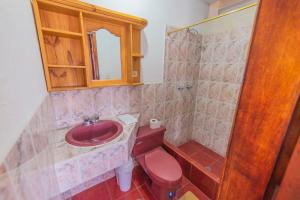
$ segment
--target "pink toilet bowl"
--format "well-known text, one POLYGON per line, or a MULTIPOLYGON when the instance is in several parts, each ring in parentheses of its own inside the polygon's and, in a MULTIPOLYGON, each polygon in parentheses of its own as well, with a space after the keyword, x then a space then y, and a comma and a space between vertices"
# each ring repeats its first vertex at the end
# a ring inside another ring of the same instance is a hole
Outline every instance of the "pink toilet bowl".
POLYGON ((163 138, 166 128, 162 127, 156 129, 152 129, 148 126, 144 126, 139 128, 135 144, 133 150, 133 155, 146 173, 147 174, 146 181, 148 188, 157 200, 167 200, 174 199, 176 192, 180 185, 182 178, 182 171, 180 166, 176 159, 169 154, 161 147, 163 143, 163 138))

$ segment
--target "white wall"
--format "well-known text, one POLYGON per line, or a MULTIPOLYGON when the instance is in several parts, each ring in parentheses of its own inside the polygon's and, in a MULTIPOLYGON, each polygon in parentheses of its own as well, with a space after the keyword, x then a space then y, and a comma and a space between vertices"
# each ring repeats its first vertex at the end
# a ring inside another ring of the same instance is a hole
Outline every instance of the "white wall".
POLYGON ((255 21, 257 10, 257 6, 253 6, 253 7, 242 10, 220 18, 215 20, 210 21, 206 23, 201 24, 195 27, 199 33, 204 34, 220 32, 228 30, 231 30, 238 27, 249 26, 253 26, 254 21, 255 21))
POLYGON ((0 34, 0 42, 1 46, 0 51, 0 164, 8 152, 17 139, 23 129, 29 121, 31 117, 47 94, 45 84, 40 54, 34 22, 30 0, 2 0, 0 8, 0 25, 1 29, 0 34))
POLYGON ((165 38, 165 26, 168 25, 179 27, 191 24, 207 17, 208 11, 208 7, 207 3, 201 0, 84 0, 85 2, 90 3, 114 10, 144 18, 148 20, 148 25, 144 30, 142 48, 145 56, 142 60, 142 78, 145 83, 155 83, 163 81, 164 48, 165 38))

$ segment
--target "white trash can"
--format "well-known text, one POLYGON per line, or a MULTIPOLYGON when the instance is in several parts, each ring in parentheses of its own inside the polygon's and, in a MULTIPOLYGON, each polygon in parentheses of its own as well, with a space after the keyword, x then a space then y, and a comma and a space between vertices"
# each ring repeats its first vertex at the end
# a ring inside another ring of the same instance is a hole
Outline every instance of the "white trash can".
POLYGON ((131 187, 132 175, 132 171, 134 166, 132 158, 130 157, 127 163, 121 166, 115 170, 116 172, 117 181, 121 191, 125 192, 129 191, 130 187, 131 187))

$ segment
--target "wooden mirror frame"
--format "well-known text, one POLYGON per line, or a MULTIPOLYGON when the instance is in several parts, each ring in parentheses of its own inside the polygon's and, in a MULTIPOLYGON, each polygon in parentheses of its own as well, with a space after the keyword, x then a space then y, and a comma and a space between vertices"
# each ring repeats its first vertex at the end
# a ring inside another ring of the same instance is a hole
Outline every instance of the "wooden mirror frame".
POLYGON ((128 82, 127 78, 127 74, 128 62, 127 63, 128 51, 127 44, 129 43, 127 40, 126 30, 126 26, 117 23, 107 22, 103 20, 95 18, 87 17, 84 16, 84 36, 87 43, 88 45, 89 43, 88 33, 103 29, 108 31, 114 35, 120 38, 120 46, 121 54, 120 52, 121 58, 121 79, 102 80, 98 80, 93 78, 93 71, 95 66, 93 64, 92 57, 96 57, 95 53, 97 53, 98 52, 93 51, 92 53, 91 48, 89 44, 89 49, 90 63, 89 61, 90 70, 91 76, 90 74, 91 79, 90 79, 88 84, 92 87, 99 87, 109 85, 126 85, 128 82))

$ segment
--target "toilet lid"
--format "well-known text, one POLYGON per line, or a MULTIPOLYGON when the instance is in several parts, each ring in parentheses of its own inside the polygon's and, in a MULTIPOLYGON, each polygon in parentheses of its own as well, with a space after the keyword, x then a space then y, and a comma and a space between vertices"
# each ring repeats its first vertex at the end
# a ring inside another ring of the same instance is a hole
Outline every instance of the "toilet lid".
POLYGON ((171 182, 175 182, 181 179, 182 173, 181 167, 180 166, 178 162, 170 155, 161 149, 159 148, 158 148, 148 153, 146 153, 145 158, 145 165, 147 169, 149 174, 154 177, 160 181, 165 183, 168 184, 171 182))

